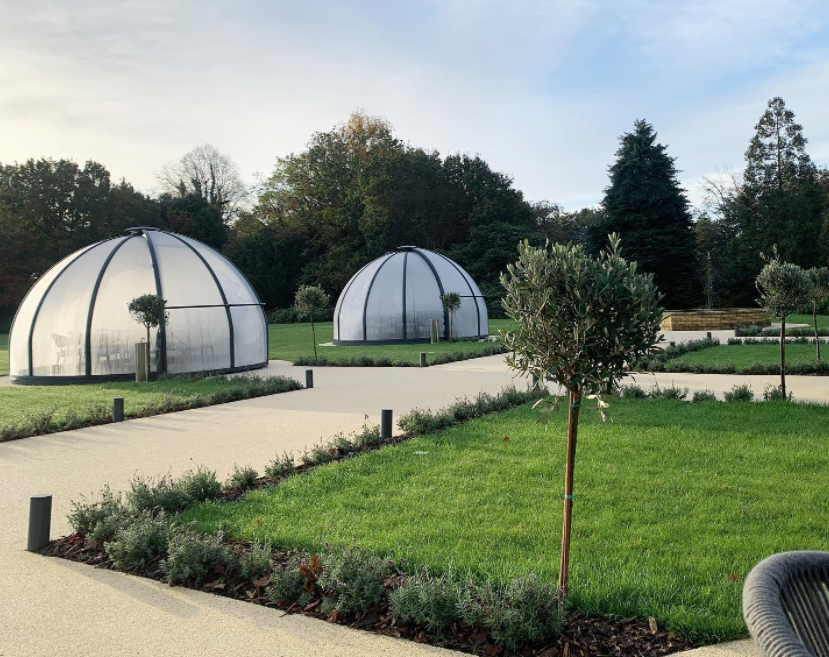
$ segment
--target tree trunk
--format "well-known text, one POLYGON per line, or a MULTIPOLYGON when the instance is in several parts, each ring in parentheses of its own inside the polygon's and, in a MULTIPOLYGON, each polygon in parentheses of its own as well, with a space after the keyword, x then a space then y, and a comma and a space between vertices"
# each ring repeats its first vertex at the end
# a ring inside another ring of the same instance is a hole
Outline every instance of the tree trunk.
POLYGON ((816 351, 816 356, 818 364, 821 360, 820 347, 819 335, 817 321, 817 302, 813 300, 813 319, 815 339, 816 351))
POLYGON ((314 323, 312 318, 311 317, 310 324, 311 322, 313 345, 314 349, 315 361, 317 358, 317 348, 315 334, 315 328, 314 323))
POLYGON ((564 513, 560 569, 559 576, 559 601, 563 603, 567 595, 569 572, 569 563, 573 494, 573 484, 580 403, 582 396, 580 387, 576 392, 570 391, 569 400, 567 451, 565 479, 564 513))
POLYGON ((781 319, 780 348, 781 370, 781 390, 783 399, 786 399, 785 367, 785 317, 781 319))
POLYGON ((452 342, 453 340, 453 312, 449 312, 449 341, 452 342))

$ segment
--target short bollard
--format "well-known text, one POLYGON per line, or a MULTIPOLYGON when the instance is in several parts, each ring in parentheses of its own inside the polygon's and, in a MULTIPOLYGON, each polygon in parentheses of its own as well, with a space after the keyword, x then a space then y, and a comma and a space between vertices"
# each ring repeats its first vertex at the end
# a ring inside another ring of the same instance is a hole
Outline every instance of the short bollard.
POLYGON ((427 361, 427 356, 426 352, 420 352, 420 367, 426 367, 428 366, 427 361))
POLYGON ((392 436, 392 410, 381 410, 381 439, 390 439, 392 436))
POLYGON ((124 419, 124 397, 115 397, 113 400, 113 405, 112 422, 122 422, 124 419))
POLYGON ((712 340, 712 334, 710 331, 706 333, 706 338, 710 340, 711 338, 712 340))
POLYGON ((310 389, 314 387, 313 374, 313 370, 309 369, 305 373, 305 385, 306 389, 310 389))
POLYGON ((676 346, 676 342, 672 341, 668 343, 670 347, 674 347, 676 346))
POLYGON ((27 551, 37 552, 47 545, 50 539, 51 512, 52 504, 52 495, 43 494, 30 497, 30 511, 27 546, 27 551))

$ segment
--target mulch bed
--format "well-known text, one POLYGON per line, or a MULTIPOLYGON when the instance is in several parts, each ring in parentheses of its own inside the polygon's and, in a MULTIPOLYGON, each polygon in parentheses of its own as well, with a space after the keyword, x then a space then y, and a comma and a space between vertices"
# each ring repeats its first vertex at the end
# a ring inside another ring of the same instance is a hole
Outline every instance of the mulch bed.
MULTIPOLYGON (((462 623, 455 624, 440 641, 426 633, 423 628, 402 625, 390 614, 387 604, 359 618, 344 618, 337 612, 326 614, 320 611, 323 600, 319 597, 304 608, 295 606, 281 610, 285 613, 299 613, 353 628, 434 645, 471 654, 489 657, 506 657, 513 654, 523 657, 656 657, 694 648, 692 642, 686 638, 660 630, 652 619, 634 618, 617 619, 589 617, 579 612, 571 612, 566 615, 562 633, 554 643, 542 646, 527 647, 513 653, 493 643, 486 631, 469 627, 462 623)), ((190 588, 278 609, 265 593, 271 579, 267 576, 251 582, 217 568, 211 581, 190 588)), ((76 534, 52 541, 42 551, 43 555, 61 558, 101 568, 114 569, 102 545, 76 534)), ((133 574, 164 582, 164 575, 158 559, 133 574)), ((285 565, 290 557, 289 553, 277 550, 272 555, 273 565, 285 565)), ((401 576, 392 574, 387 580, 387 585, 392 587, 401 576)), ((238 551, 244 551, 248 546, 230 541, 238 551)))

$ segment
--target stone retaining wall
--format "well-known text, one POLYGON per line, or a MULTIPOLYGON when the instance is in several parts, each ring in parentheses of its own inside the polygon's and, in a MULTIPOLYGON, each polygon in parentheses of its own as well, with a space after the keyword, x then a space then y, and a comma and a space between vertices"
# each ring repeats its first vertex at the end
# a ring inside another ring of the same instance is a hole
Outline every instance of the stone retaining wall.
POLYGON ((762 326, 770 326, 770 317, 768 313, 760 309, 736 309, 710 310, 673 311, 665 311, 660 326, 662 331, 689 331, 732 330, 736 327, 762 326))

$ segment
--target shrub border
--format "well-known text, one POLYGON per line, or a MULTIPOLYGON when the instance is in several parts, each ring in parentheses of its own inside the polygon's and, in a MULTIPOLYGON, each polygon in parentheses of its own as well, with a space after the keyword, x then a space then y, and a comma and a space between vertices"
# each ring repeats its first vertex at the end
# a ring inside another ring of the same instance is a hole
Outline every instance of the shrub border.
MULTIPOLYGON (((216 390, 206 395, 200 394, 184 400, 164 399, 125 414, 124 419, 134 419, 159 415, 287 392, 303 389, 302 385, 296 380, 283 376, 265 376, 246 374, 229 377, 219 375, 206 377, 188 375, 180 377, 169 377, 192 381, 214 378, 241 383, 236 387, 216 390)), ((0 423, 0 443, 25 438, 111 423, 112 419, 112 407, 104 404, 92 404, 83 411, 89 413, 87 417, 80 417, 72 411, 59 423, 54 422, 55 410, 49 409, 27 414, 22 422, 6 424, 0 423)))
MULTIPOLYGON (((404 359, 392 359, 385 357, 376 358, 369 356, 352 356, 351 358, 340 360, 329 360, 325 357, 314 358, 310 357, 301 357, 293 361, 293 365, 298 366, 343 367, 419 367, 420 363, 404 359)), ((498 343, 492 346, 487 346, 480 350, 468 351, 440 352, 432 355, 428 362, 429 366, 439 365, 508 353, 507 349, 498 343)))
MULTIPOLYGON (((445 637, 441 631, 422 623, 401 624, 391 611, 392 591, 399 591, 402 586, 436 578, 424 570, 412 571, 405 559, 387 561, 388 572, 383 581, 384 592, 380 604, 362 614, 346 614, 330 608, 331 591, 322 589, 318 582, 321 571, 316 571, 319 556, 300 551, 284 551, 265 543, 270 553, 271 574, 245 580, 236 572, 246 556, 263 550, 265 546, 226 540, 221 531, 218 535, 194 534, 186 543, 191 545, 202 540, 221 542, 228 556, 228 564, 213 565, 209 571, 219 579, 206 582, 189 578, 179 584, 183 586, 280 609, 288 613, 301 613, 350 627, 475 653, 483 649, 489 654, 501 654, 521 646, 509 637, 498 642, 495 638, 506 635, 496 618, 485 619, 481 627, 453 623, 454 636, 445 637), (305 605, 278 603, 271 592, 274 574, 298 563, 307 590, 316 596, 305 605)), ((251 469, 235 467, 233 474, 218 495, 201 500, 236 500, 254 489, 275 486, 285 480, 330 462, 341 460, 499 412, 509 410, 546 396, 549 391, 538 387, 522 391, 509 386, 494 396, 482 392, 473 400, 466 398, 436 412, 415 409, 397 421, 406 434, 388 439, 379 439, 379 427, 366 425, 353 441, 339 434, 300 455, 303 464, 292 466, 284 475, 250 478, 251 469), (245 480, 241 488, 233 482, 245 480), (247 477, 237 476, 246 471, 247 477)), ((580 612, 567 611, 553 638, 546 637, 538 651, 523 649, 521 655, 546 654, 551 646, 568 644, 573 657, 581 655, 578 644, 590 633, 615 643, 621 636, 644 651, 662 654, 690 649, 695 644, 688 638, 668 632, 655 633, 652 619, 591 618, 580 612)), ((107 551, 107 540, 96 541, 76 531, 73 535, 51 541, 40 553, 118 571, 107 551)), ((466 589, 459 589, 461 599, 473 600, 476 590, 488 590, 498 596, 517 583, 532 580, 534 575, 530 574, 498 585, 488 581, 466 580, 466 589)), ((165 551, 132 574, 165 581, 165 551)), ((133 514, 124 528, 133 528, 139 521, 148 522, 147 509, 133 514)), ((175 481, 164 477, 150 484, 172 491, 177 485, 175 481)), ((187 525, 168 526, 171 538, 189 530, 187 525)), ((167 524, 164 509, 151 509, 150 514, 167 524)), ((285 466, 287 454, 272 461, 268 467, 285 466)), ((133 491, 139 486, 147 486, 149 480, 133 480, 133 491)), ((215 474, 200 468, 195 472, 202 476, 215 474)), ((199 501, 194 500, 177 512, 184 512, 199 501)), ((360 549, 351 546, 340 550, 341 554, 360 549)), ((105 501, 88 505, 87 509, 99 508, 105 501)), ((514 610, 504 617, 514 619, 514 610)), ((337 551, 326 545, 332 555, 337 551)), ((380 557, 370 557, 380 564, 380 557)), ((73 513, 83 506, 76 504, 73 513)), ((460 588, 463 582, 453 579, 460 588)), ((526 632, 521 636, 535 636, 526 632)), ((551 613, 529 610, 533 613, 551 613)))

